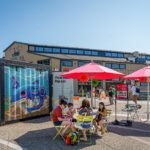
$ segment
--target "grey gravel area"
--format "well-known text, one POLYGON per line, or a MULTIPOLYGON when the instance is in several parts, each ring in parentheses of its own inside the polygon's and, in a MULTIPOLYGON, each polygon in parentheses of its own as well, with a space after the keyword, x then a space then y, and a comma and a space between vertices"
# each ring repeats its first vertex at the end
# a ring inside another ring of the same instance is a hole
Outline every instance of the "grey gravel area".
POLYGON ((2 144, 0 144, 0 150, 15 150, 11 148, 2 144))
MULTIPOLYGON (((150 132, 146 132, 145 130, 150 131, 150 123, 148 122, 142 122, 138 120, 135 120, 132 127, 129 127, 115 126, 110 123, 109 128, 109 133, 106 134, 102 137, 98 135, 93 135, 92 138, 92 144, 87 144, 80 142, 79 145, 71 146, 66 145, 63 140, 59 137, 54 141, 51 140, 54 136, 56 132, 51 122, 49 117, 41 117, 43 118, 38 118, 24 121, 7 125, 1 126, 0 129, 0 139, 6 140, 20 146, 25 150, 61 150, 63 149, 68 150, 72 149, 73 150, 83 149, 84 150, 99 150, 97 149, 106 150, 149 150, 150 144, 150 132)), ((119 114, 125 112, 121 112, 121 108, 126 104, 123 102, 119 102, 119 109, 118 107, 119 114)), ((12 150, 12 148, 5 147, 4 145, 0 145, 0 150, 12 150)), ((126 119, 126 117, 118 116, 118 120, 121 121, 126 119)), ((112 109, 114 114, 114 106, 112 105, 110 106, 106 106, 111 109, 112 109)), ((114 115, 110 117, 110 122, 114 121, 114 115)), ((146 102, 142 103, 143 108, 146 107, 146 102)), ((146 110, 142 110, 141 115, 144 111, 146 110)), ((105 104, 108 104, 107 100, 105 104)))

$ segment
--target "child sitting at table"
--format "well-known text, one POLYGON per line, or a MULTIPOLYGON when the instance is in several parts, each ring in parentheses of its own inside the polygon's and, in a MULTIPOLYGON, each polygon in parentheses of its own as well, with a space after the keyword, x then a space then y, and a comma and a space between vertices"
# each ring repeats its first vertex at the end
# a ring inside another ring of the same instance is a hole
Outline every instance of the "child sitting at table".
POLYGON ((80 108, 79 113, 81 115, 86 113, 87 115, 91 115, 89 114, 93 111, 92 110, 90 106, 90 104, 88 100, 84 99, 82 102, 82 104, 80 108))
POLYGON ((100 130, 102 135, 105 133, 105 129, 103 123, 104 125, 103 118, 107 116, 107 112, 105 106, 103 102, 100 102, 99 105, 98 112, 95 119, 94 118, 94 123, 96 127, 96 133, 98 128, 100 130))
POLYGON ((68 108, 69 110, 67 112, 67 117, 71 119, 73 121, 71 122, 76 122, 76 118, 75 120, 74 115, 75 112, 73 108, 73 103, 68 103, 68 108))
POLYGON ((68 106, 67 117, 73 118, 74 111, 73 108, 73 103, 68 103, 68 106))
MULTIPOLYGON (((91 114, 92 110, 90 107, 90 104, 88 100, 84 99, 82 102, 82 105, 79 112, 80 115, 88 115, 89 116, 91 114)), ((80 140, 87 141, 87 138, 86 131, 89 129, 83 128, 82 132, 83 134, 83 138, 80 138, 80 140)))

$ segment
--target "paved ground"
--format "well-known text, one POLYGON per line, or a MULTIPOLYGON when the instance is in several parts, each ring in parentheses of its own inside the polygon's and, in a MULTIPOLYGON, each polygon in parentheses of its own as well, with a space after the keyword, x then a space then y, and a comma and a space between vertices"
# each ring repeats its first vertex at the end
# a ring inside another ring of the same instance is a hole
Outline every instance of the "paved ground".
MULTIPOLYGON (((43 118, 34 119, 2 126, 0 128, 0 150, 24 149, 25 150, 59 150, 63 149, 68 150, 70 149, 75 150, 79 149, 88 150, 99 150, 97 149, 106 150, 149 150, 150 148, 150 123, 148 122, 144 122, 137 120, 136 119, 133 123, 133 127, 116 126, 110 124, 109 127, 110 132, 105 135, 106 136, 101 137, 97 135, 94 135, 92 139, 92 143, 91 145, 82 143, 79 143, 79 145, 73 146, 68 146, 59 138, 53 142, 52 140, 51 140, 55 133, 55 131, 53 127, 52 128, 52 124, 49 120, 49 117, 41 117, 43 118)), ((125 104, 125 102, 118 102, 118 119, 119 121, 124 120, 126 119, 125 114, 126 116, 126 113, 121 111, 121 110, 125 104)), ((142 108, 140 112, 140 117, 142 118, 146 118, 145 110, 146 106, 146 102, 141 102, 142 106, 142 108)), ((114 112, 110 118, 110 122, 114 120, 114 112)), ((113 110, 114 110, 114 106, 109 106, 107 107, 113 110)), ((108 104, 107 102, 106 100, 106 104, 108 104)))

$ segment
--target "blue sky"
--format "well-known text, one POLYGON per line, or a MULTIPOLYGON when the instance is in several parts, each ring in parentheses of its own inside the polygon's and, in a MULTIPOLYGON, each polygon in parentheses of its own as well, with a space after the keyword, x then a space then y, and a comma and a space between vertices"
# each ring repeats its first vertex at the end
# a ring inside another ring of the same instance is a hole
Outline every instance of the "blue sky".
POLYGON ((2 52, 8 45, 14 41, 18 41, 39 44, 55 45, 66 46, 71 46, 87 48, 126 51, 132 52, 134 51, 145 52, 150 54, 150 0, 0 0, 0 57, 4 53, 2 52))

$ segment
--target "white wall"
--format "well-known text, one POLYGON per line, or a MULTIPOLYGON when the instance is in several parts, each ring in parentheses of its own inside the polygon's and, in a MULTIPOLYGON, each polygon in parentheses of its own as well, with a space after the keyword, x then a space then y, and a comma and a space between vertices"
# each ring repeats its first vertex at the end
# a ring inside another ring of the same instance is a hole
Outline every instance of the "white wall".
POLYGON ((72 98, 73 99, 74 92, 73 85, 73 80, 71 79, 63 79, 60 75, 63 73, 61 72, 53 72, 53 90, 52 105, 54 109, 58 104, 59 102, 59 97, 62 96, 64 96, 69 99, 68 100, 67 102, 73 102, 72 98))

